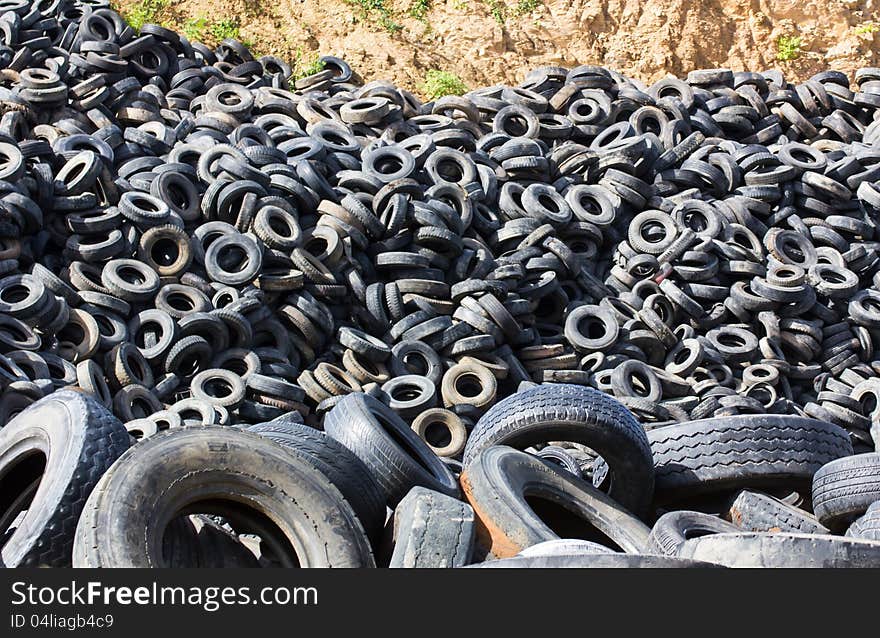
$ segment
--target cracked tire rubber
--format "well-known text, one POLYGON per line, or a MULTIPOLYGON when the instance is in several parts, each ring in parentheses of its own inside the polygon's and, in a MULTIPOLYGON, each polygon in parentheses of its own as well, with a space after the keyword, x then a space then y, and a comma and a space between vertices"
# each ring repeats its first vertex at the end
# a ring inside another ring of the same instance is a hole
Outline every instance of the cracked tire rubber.
POLYGON ((129 436, 123 424, 95 399, 84 393, 71 390, 62 390, 36 402, 19 414, 0 430, 0 514, 4 531, 22 508, 28 511, 2 547, 2 565, 6 567, 70 566, 76 525, 87 499, 101 477, 129 446, 129 436), (21 496, 30 486, 33 497, 29 504, 21 496), (45 462, 45 473, 38 463, 41 456, 45 462))
POLYGON ((821 467, 814 475, 812 494, 814 511, 819 521, 834 531, 842 530, 850 523, 863 514, 873 502, 880 500, 880 453, 867 453, 834 460, 821 467))
POLYGON ((266 424, 254 426, 249 430, 275 442, 295 453, 302 455, 319 469, 337 487, 354 510, 370 537, 375 538, 381 531, 385 522, 386 506, 380 489, 369 470, 360 459, 337 441, 326 434, 309 426, 293 422, 287 422, 280 426, 266 424))
POLYGON ((815 516, 769 495, 748 490, 743 490, 737 494, 725 516, 738 528, 745 531, 768 532, 786 532, 812 534, 828 534, 829 530, 818 522, 815 516))
POLYGON ((648 549, 650 529, 618 503, 588 483, 536 457, 507 446, 493 446, 484 450, 465 470, 461 477, 462 488, 477 517, 477 543, 480 551, 501 558, 515 556, 524 549, 545 541, 563 538, 577 538, 600 542, 611 542, 625 552, 642 554, 648 549))
POLYGON ((160 433, 133 447, 106 473, 89 498, 77 528, 73 557, 74 567, 160 567, 167 563, 160 552, 166 525, 174 517, 191 512, 224 516, 239 531, 239 527, 259 534, 264 542, 278 548, 286 566, 319 567, 372 567, 375 563, 361 523, 338 489, 314 466, 259 435, 230 428, 194 426, 160 433))
POLYGON ((459 496, 459 488, 455 478, 447 467, 418 435, 390 408, 371 396, 357 393, 348 395, 338 402, 325 417, 324 424, 325 431, 360 458, 371 472, 382 490, 389 506, 394 507, 402 500, 412 487, 421 486, 455 497, 459 496))
POLYGON ((653 429, 648 434, 655 465, 655 500, 662 503, 684 500, 693 496, 749 487, 769 487, 780 484, 787 488, 808 490, 813 474, 824 464, 834 459, 852 454, 852 445, 846 431, 831 423, 794 416, 762 415, 743 415, 693 421, 653 429))
POLYGON ((591 388, 567 384, 551 384, 538 386, 511 396, 492 407, 477 423, 470 435, 464 453, 465 468, 485 449, 493 445, 505 445, 520 449, 550 441, 566 441, 586 445, 601 455, 610 469, 611 479, 609 495, 625 508, 638 515, 646 513, 653 494, 654 473, 651 452, 644 430, 629 410, 613 398, 591 388))
POLYGON ((717 534, 688 540, 680 545, 677 555, 683 558, 713 562, 730 567, 755 568, 759 567, 814 568, 880 568, 880 542, 861 540, 837 536, 812 534, 768 533, 717 534))
POLYGON ((256 568, 260 566, 256 556, 241 542, 236 535, 206 516, 193 516, 196 521, 196 526, 201 526, 196 535, 197 565, 202 568, 256 568))
POLYGON ((471 557, 475 534, 474 511, 469 505, 446 495, 420 487, 412 489, 398 505, 394 515, 394 535, 395 543, 389 566, 393 568, 447 568, 467 565, 471 557))

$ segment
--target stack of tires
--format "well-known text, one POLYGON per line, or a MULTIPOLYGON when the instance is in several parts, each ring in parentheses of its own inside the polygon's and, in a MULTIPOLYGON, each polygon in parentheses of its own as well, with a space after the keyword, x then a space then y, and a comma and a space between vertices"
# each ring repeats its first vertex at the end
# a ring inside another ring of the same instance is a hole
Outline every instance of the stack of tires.
POLYGON ((792 83, 780 73, 705 69, 647 84, 595 66, 535 68, 519 85, 490 87, 426 102, 389 82, 362 82, 342 59, 324 56, 321 70, 301 79, 273 55, 258 57, 233 38, 211 48, 155 24, 133 29, 104 0, 4 1, 0 22, 0 529, 3 565, 185 566, 746 565, 875 565, 877 542, 877 462, 880 421, 880 69, 861 68, 852 79, 832 70, 792 83))
POLYGON ((351 394, 340 401, 326 416, 324 433, 291 416, 244 429, 192 426, 160 433, 130 447, 126 428, 98 402, 81 392, 61 390, 29 407, 0 431, 0 472, 6 540, 1 553, 6 566, 347 567, 530 567, 880 567, 880 454, 854 455, 846 431, 833 424, 796 416, 738 416, 666 426, 647 432, 620 402, 588 387, 551 383, 520 392, 499 403, 478 421, 464 451, 462 474, 456 475, 398 415, 368 394, 351 394))

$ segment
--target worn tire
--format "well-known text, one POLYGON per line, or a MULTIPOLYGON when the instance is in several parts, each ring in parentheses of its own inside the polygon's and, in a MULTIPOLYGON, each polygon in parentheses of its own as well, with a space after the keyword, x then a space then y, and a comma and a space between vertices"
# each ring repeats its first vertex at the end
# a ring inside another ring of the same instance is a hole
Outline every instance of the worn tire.
POLYGON ((588 483, 536 457, 507 446, 494 446, 484 450, 465 470, 461 477, 462 488, 477 517, 477 541, 480 551, 501 558, 510 557, 533 545, 560 537, 609 542, 630 553, 643 553, 649 546, 650 529, 618 503, 588 483), (540 504, 537 511, 526 499, 536 499, 540 504), (554 518, 562 513, 562 519, 554 518))
POLYGON ((741 530, 763 532, 786 532, 812 534, 828 534, 829 530, 818 522, 815 516, 807 512, 766 494, 743 489, 737 494, 725 516, 732 523, 741 530))
POLYGON ((459 567, 469 563, 473 548, 475 532, 474 512, 469 505, 446 495, 420 487, 414 487, 398 505, 394 514, 394 547, 389 566, 393 568, 438 568, 459 567))
POLYGON ((669 556, 611 553, 600 554, 581 554, 569 556, 558 555, 542 556, 520 556, 483 562, 469 567, 478 568, 541 568, 548 569, 571 568, 596 568, 600 569, 617 568, 668 568, 672 569, 691 568, 717 568, 719 565, 702 561, 669 556))
POLYGON ((715 516, 699 512, 680 510, 666 513, 658 519, 651 530, 650 539, 653 551, 659 554, 672 556, 676 555, 678 547, 684 542, 695 535, 699 535, 732 532, 739 532, 737 528, 730 523, 715 516))
POLYGON ((846 531, 846 536, 871 540, 880 541, 880 500, 871 505, 863 515, 854 521, 846 531))
POLYGON ((542 542, 527 548, 516 554, 519 557, 558 556, 574 556, 584 554, 584 555, 615 553, 612 549, 600 544, 589 541, 577 539, 557 539, 542 542))
POLYGON ((170 521, 162 540, 162 552, 165 562, 169 568, 185 568, 198 566, 199 557, 198 534, 190 516, 181 516, 170 521))
POLYGON ((652 498, 654 479, 653 461, 645 432, 629 410, 614 399, 592 388, 566 384, 548 384, 534 387, 511 396, 492 407, 476 424, 465 447, 464 462, 465 468, 484 450, 493 445, 505 445, 520 449, 550 441, 566 441, 583 444, 596 451, 607 463, 611 480, 609 495, 627 509, 638 515, 645 514, 652 498))
POLYGON ((354 510, 370 537, 374 538, 384 528, 386 509, 384 498, 377 483, 369 470, 360 459, 337 441, 323 432, 300 423, 288 422, 281 425, 264 424, 247 429, 283 446, 294 453, 301 455, 314 465, 337 487, 354 510), (269 431, 270 427, 277 431, 269 431))
POLYGON ((451 472, 428 446, 395 412, 372 396, 358 393, 347 395, 335 405, 324 418, 324 430, 361 459, 373 475, 382 490, 387 503, 395 507, 414 486, 421 486, 455 497, 459 495, 458 484, 451 472))
POLYGON ((0 514, 8 525, 14 517, 11 506, 18 501, 20 511, 26 508, 27 512, 16 530, 1 548, 2 564, 7 567, 26 566, 70 566, 76 526, 87 499, 104 473, 129 446, 129 436, 123 424, 99 402, 86 393, 62 389, 30 405, 0 430, 0 514), (29 504, 18 497, 38 479, 39 483, 29 504), (41 455, 45 460, 45 471, 38 461, 41 455))
POLYGON ((852 446, 845 430, 831 423, 795 416, 761 415, 744 415, 692 421, 653 429, 648 434, 655 465, 655 498, 658 503, 682 500, 698 495, 752 487, 756 488, 782 485, 793 490, 808 489, 813 475, 822 465, 834 459, 852 454, 852 446))
POLYGON ((246 527, 268 529, 267 517, 275 524, 270 537, 276 545, 285 549, 288 564, 309 567, 371 567, 375 563, 361 523, 338 489, 310 463, 258 435, 230 428, 193 426, 159 433, 132 448, 106 473, 90 496, 77 528, 72 564, 78 567, 158 567, 164 563, 158 551, 167 521, 178 515, 192 512, 217 514, 246 527))
POLYGON ((684 558, 713 562, 730 567, 844 568, 861 567, 880 568, 880 542, 861 540, 830 535, 752 532, 754 533, 718 534, 688 540, 680 545, 677 555, 684 558))
POLYGON ((841 530, 864 513, 873 502, 880 500, 880 453, 867 453, 834 460, 822 466, 814 475, 812 494, 814 512, 821 523, 834 531, 841 530))
POLYGON ((200 527, 196 536, 196 557, 198 568, 256 568, 261 567, 256 557, 235 535, 206 516, 193 516, 200 527))

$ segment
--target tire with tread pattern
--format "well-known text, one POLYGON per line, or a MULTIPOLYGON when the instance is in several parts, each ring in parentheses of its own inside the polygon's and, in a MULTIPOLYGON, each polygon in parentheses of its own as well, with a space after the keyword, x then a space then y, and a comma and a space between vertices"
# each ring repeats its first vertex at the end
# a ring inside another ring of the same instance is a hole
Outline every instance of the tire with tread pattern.
POLYGON ((712 515, 694 511, 680 510, 666 513, 658 519, 651 530, 650 539, 654 551, 659 554, 672 556, 676 555, 679 545, 694 535, 698 535, 741 531, 730 523, 712 515))
POLYGON ((656 428, 648 432, 655 468, 655 501, 661 503, 680 501, 699 495, 749 488, 759 488, 780 485, 793 490, 808 490, 813 474, 825 463, 852 454, 852 444, 845 430, 831 423, 797 416, 767 415, 741 415, 700 420, 656 428))
POLYGON ((880 541, 880 500, 870 506, 864 515, 855 520, 846 531, 846 536, 871 540, 880 541))
POLYGON ((478 420, 466 444, 463 461, 466 468, 484 449, 494 445, 505 445, 520 449, 551 441, 566 441, 586 445, 602 456, 611 471, 609 496, 637 515, 645 515, 653 494, 653 462, 645 431, 630 411, 615 399, 592 388, 568 384, 544 384, 515 394, 497 403, 478 420))
POLYGON ((742 490, 737 495, 727 512, 725 517, 741 530, 762 532, 777 531, 800 533, 811 533, 826 534, 830 533, 828 529, 819 523, 815 516, 790 504, 764 493, 747 490, 742 490))
POLYGON ((22 508, 28 511, 2 547, 2 564, 7 567, 70 566, 77 522, 89 496, 104 474, 129 447, 130 439, 124 425, 104 406, 84 391, 61 390, 35 402, 15 417, 0 430, 0 514, 4 532, 22 508), (20 496, 30 488, 34 498, 29 504, 20 496))
POLYGON ((813 477, 812 494, 814 512, 821 523, 834 531, 840 531, 857 518, 866 512, 869 506, 880 499, 880 453, 865 453, 834 460, 820 467, 813 477))

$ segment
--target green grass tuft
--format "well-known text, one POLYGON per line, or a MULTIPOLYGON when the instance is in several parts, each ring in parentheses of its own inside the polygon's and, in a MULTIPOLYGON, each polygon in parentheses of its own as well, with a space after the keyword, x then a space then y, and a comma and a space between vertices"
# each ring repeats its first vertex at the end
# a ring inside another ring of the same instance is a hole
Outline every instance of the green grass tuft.
POLYGON ((188 18, 184 23, 181 30, 185 37, 190 41, 203 41, 207 31, 208 25, 208 21, 206 17, 202 16, 188 18))
POLYGON ((137 31, 145 24, 154 24, 159 22, 160 14, 171 5, 170 0, 140 0, 142 1, 123 13, 123 17, 133 29, 137 31))
POLYGON ((856 34, 872 34, 880 30, 880 25, 873 21, 869 21, 861 24, 853 28, 856 34))
POLYGON ((431 8, 431 0, 414 0, 408 12, 411 17, 424 21, 427 19, 427 14, 431 8))
POLYGON ((448 71, 433 70, 429 70, 426 75, 425 81, 422 87, 424 94, 430 99, 435 99, 449 95, 461 95, 465 93, 469 90, 460 77, 448 71))
POLYGON ((211 35, 219 41, 229 38, 240 40, 240 27, 237 19, 231 18, 225 18, 212 23, 209 28, 211 35))
POLYGON ((320 55, 317 51, 310 55, 305 55, 301 49, 297 49, 292 67, 293 73, 292 80, 295 80, 313 75, 320 72, 325 69, 325 63, 320 59, 320 55))
POLYGON ((506 4, 501 0, 489 0, 488 4, 491 16, 501 25, 505 24, 508 14, 508 9, 506 4))
POLYGON ((391 33, 395 33, 403 29, 403 26, 393 20, 393 11, 385 5, 385 0, 345 0, 350 4, 356 7, 360 15, 356 17, 361 20, 373 20, 378 23, 384 28, 391 33))
POLYGON ((541 0, 519 0, 514 11, 517 16, 521 16, 529 14, 536 10, 538 7, 542 6, 541 0))
POLYGON ((802 51, 802 40, 800 36, 780 36, 777 42, 777 59, 781 61, 789 61, 797 59, 800 55, 802 51))

